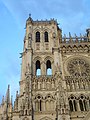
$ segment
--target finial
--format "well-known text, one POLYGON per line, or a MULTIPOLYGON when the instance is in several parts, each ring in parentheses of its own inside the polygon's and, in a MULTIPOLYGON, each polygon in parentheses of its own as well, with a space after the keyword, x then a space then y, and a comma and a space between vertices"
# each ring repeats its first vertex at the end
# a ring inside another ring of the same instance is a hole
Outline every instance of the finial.
POLYGON ((71 39, 71 33, 69 31, 69 36, 71 39))
POLYGON ((76 34, 75 33, 75 38, 76 38, 75 42, 78 42, 78 38, 76 34))
POLYGON ((82 42, 82 34, 80 32, 80 39, 82 42))
POLYGON ((66 42, 66 34, 64 34, 64 42, 66 42))
MULTIPOLYGON (((31 17, 31 14, 29 14, 29 16, 27 20, 28 23, 28 21, 31 22, 33 21, 31 17)), ((26 27, 27 27, 27 26, 26 25, 26 27)))
POLYGON ((8 88, 6 94, 5 101, 8 103, 10 103, 10 85, 8 85, 8 88))
POLYGON ((70 31, 69 33, 69 42, 72 42, 73 41, 72 38, 70 31))
POLYGON ((29 14, 29 17, 31 17, 31 14, 29 14))

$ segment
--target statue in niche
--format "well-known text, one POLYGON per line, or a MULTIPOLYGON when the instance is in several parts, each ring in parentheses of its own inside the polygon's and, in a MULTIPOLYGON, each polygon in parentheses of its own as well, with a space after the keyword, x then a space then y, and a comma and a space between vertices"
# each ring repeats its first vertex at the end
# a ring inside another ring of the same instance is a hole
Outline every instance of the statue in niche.
POLYGON ((33 34, 29 33, 28 38, 28 46, 31 47, 32 45, 32 35, 33 34))

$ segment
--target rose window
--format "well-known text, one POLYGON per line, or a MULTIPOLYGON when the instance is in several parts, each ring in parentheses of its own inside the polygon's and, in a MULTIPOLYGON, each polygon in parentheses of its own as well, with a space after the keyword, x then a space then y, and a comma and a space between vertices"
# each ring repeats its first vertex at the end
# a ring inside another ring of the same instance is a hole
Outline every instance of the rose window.
POLYGON ((82 76, 86 76, 90 75, 90 66, 85 60, 77 58, 78 59, 74 59, 70 61, 67 68, 70 74, 71 75, 82 76))

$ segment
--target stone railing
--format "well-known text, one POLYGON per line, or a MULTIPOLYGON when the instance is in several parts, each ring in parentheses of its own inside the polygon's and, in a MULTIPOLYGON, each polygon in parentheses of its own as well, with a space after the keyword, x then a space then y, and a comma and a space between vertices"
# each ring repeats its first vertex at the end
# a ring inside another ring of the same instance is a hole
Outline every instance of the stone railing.
POLYGON ((66 36, 62 37, 62 43, 79 43, 90 42, 90 41, 87 36, 76 37, 78 36, 73 37, 69 36, 71 37, 64 37, 66 36))

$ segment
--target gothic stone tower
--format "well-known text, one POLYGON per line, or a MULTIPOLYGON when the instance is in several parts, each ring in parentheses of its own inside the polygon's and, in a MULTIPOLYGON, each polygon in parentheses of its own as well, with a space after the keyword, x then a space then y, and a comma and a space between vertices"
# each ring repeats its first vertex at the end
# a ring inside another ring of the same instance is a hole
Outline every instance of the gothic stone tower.
MULTIPOLYGON (((90 120, 90 29, 87 29, 87 35, 78 37, 76 35, 73 38, 69 32, 69 37, 65 37, 67 36, 65 34, 63 38, 62 36, 62 31, 59 27, 56 20, 53 19, 44 21, 35 21, 30 17, 29 17, 26 22, 26 31, 24 41, 24 46, 22 54, 21 52, 22 62, 21 74, 20 87, 20 92, 16 94, 16 98, 14 104, 14 108, 10 107, 3 108, 3 106, 7 105, 8 107, 11 102, 3 101, 0 108, 1 112, 0 113, 0 120, 90 120), (7 118, 4 117, 6 114, 7 118)), ((7 97, 8 99, 9 97, 9 91, 7 97)))

